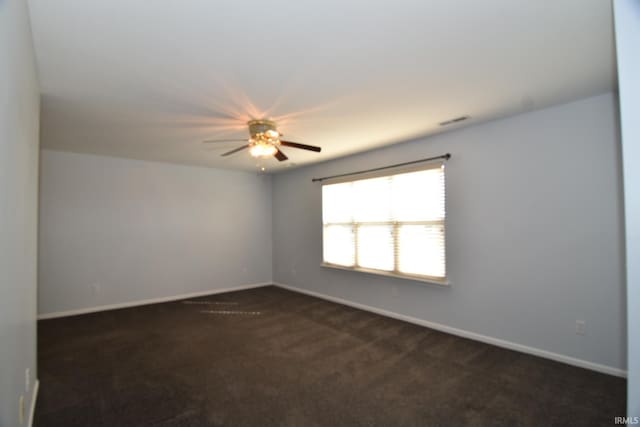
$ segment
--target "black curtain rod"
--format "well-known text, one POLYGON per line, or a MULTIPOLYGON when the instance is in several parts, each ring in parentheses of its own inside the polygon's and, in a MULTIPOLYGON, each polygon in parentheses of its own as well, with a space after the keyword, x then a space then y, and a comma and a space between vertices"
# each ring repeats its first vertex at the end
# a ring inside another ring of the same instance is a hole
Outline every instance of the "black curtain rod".
POLYGON ((313 178, 311 182, 320 182, 325 180, 355 175, 372 172, 393 168, 415 164, 430 161, 441 159, 447 160, 451 158, 451 153, 446 153, 446 154, 438 156, 397 164, 365 170, 354 172, 341 174, 325 177, 317 178, 313 178))

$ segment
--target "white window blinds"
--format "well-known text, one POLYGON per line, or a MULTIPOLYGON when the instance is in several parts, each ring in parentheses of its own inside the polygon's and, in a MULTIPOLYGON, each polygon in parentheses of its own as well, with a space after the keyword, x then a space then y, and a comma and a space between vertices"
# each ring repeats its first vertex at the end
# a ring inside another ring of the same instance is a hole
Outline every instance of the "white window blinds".
POLYGON ((323 255, 325 264, 370 271, 399 275, 424 277, 442 281, 446 278, 445 259, 445 191, 444 164, 436 164, 427 169, 353 181, 323 185, 323 255))

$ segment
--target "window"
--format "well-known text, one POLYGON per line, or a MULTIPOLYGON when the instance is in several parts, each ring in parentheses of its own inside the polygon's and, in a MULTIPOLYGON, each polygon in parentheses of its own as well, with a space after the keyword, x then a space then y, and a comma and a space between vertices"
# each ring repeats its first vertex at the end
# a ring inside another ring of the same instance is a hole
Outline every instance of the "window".
POLYGON ((354 181, 325 184, 322 188, 323 218, 323 265, 444 283, 446 279, 445 256, 445 191, 444 164, 439 163, 420 170, 404 171, 391 175, 360 179, 354 181))

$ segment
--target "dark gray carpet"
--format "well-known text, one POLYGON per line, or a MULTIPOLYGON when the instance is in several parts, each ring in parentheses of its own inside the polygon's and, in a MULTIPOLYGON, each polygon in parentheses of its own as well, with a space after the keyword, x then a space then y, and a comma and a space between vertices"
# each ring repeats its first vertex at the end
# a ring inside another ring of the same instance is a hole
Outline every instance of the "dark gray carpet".
POLYGON ((268 287, 189 300, 124 309, 39 322, 39 376, 41 384, 35 419, 35 426, 95 427, 158 426, 484 426, 574 426, 613 425, 613 417, 625 414, 625 380, 468 340, 274 287, 268 287))

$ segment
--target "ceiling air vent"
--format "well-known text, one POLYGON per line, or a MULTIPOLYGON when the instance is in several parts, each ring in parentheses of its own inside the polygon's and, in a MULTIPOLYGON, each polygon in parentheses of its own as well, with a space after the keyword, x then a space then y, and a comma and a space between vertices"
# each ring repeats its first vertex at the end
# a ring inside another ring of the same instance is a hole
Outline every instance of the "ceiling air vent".
POLYGON ((470 116, 462 116, 455 118, 445 121, 439 123, 440 126, 445 126, 460 122, 464 121, 470 118, 470 116))

